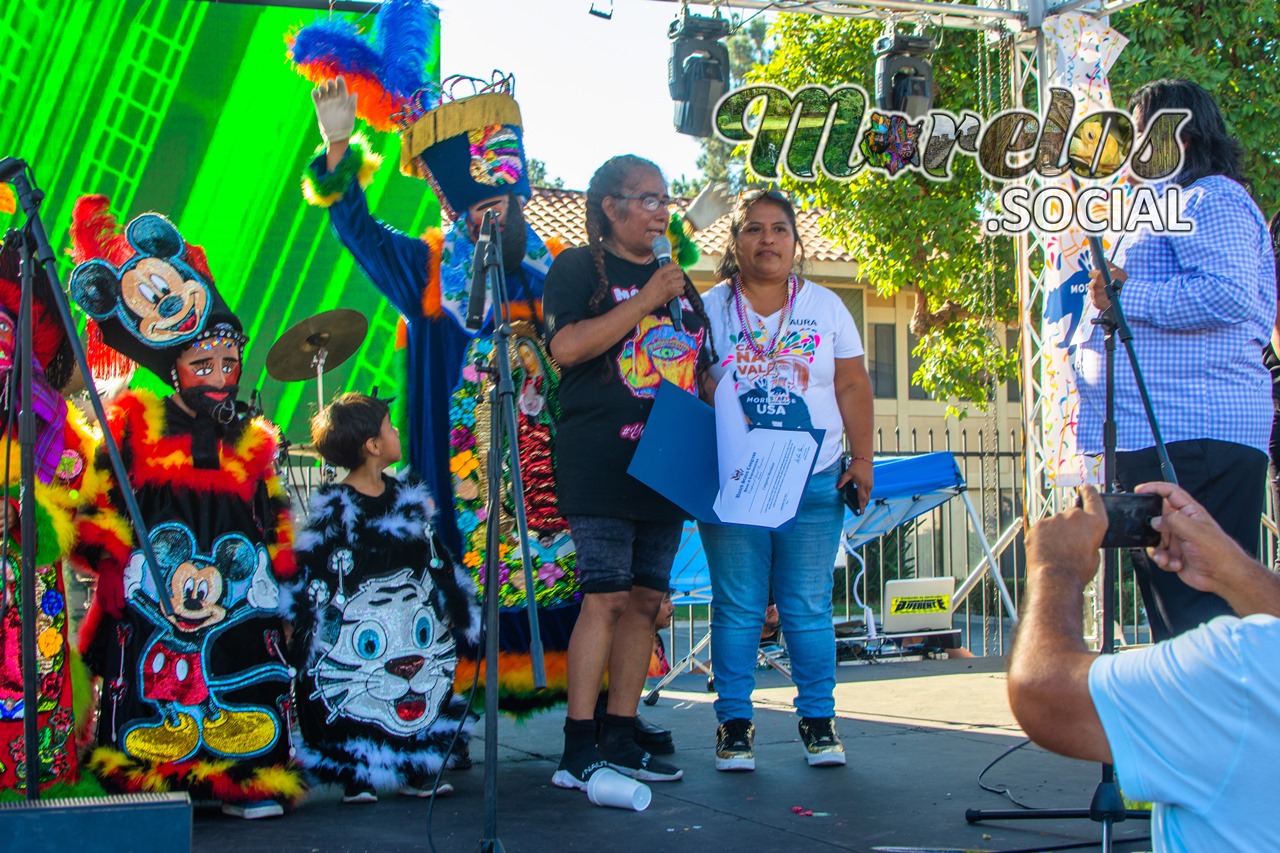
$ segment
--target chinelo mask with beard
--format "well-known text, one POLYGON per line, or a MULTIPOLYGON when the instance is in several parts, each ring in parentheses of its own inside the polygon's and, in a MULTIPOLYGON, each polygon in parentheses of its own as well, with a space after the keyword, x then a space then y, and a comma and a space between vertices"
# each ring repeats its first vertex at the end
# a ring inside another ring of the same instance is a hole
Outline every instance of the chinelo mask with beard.
POLYGON ((199 416, 207 417, 221 425, 229 425, 236 416, 236 404, 238 393, 238 385, 232 384, 216 388, 212 386, 195 386, 178 389, 178 395, 187 406, 199 416))
POLYGON ((242 340, 240 335, 216 333, 205 338, 183 351, 174 366, 171 378, 178 396, 197 417, 205 417, 222 426, 230 425, 237 417, 236 403, 241 373, 242 340))

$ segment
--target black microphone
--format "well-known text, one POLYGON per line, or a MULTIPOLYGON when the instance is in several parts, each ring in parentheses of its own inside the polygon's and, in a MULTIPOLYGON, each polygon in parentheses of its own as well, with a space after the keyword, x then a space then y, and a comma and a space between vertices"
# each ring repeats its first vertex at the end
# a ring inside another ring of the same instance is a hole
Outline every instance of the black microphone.
POLYGON ((472 279, 465 326, 469 331, 479 331, 483 326, 485 310, 485 298, 487 279, 487 271, 492 244, 491 237, 492 211, 487 211, 480 226, 472 261, 472 279))
POLYGON ((0 182, 5 183, 12 182, 13 179, 25 172, 27 165, 25 161, 19 158, 11 157, 0 159, 0 182))
MULTIPOLYGON (((664 235, 659 235, 653 239, 653 252, 660 267, 672 262, 672 246, 670 240, 664 235)), ((682 307, 680 302, 681 296, 678 295, 669 301, 668 306, 669 312, 672 319, 674 328, 678 331, 684 331, 682 319, 682 307)))

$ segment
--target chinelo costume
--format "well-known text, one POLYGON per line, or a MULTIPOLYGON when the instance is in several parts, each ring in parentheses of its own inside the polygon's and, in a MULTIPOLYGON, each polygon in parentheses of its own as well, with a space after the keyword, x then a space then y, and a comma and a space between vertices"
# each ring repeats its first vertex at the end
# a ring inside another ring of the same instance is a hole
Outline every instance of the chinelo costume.
MULTIPOLYGON (((91 464, 94 439, 76 410, 67 406, 60 393, 72 374, 71 352, 56 309, 42 298, 41 285, 37 283, 33 316, 33 399, 37 422, 35 494, 37 543, 35 588, 36 646, 38 678, 39 784, 42 793, 81 795, 102 792, 90 776, 81 778, 76 749, 76 727, 88 717, 91 692, 88 676, 67 637, 70 615, 63 579, 63 562, 76 542, 75 511, 80 500, 95 498, 100 482, 91 464)), ((3 439, 8 468, 6 560, 0 586, 0 798, 15 798, 26 791, 25 718, 21 648, 21 541, 19 528, 20 448, 16 433, 5 432, 3 439)), ((7 389, 0 403, 0 424, 8 424, 7 410, 16 400, 16 348, 20 291, 16 233, 0 245, 0 384, 7 389)))
POLYGON ((471 718, 465 699, 453 692, 457 656, 451 627, 470 642, 477 643, 480 632, 479 610, 469 574, 454 565, 431 527, 435 506, 424 483, 404 483, 383 475, 384 493, 374 498, 344 484, 326 485, 312 495, 308 525, 299 533, 296 550, 302 581, 287 612, 295 627, 290 653, 298 668, 297 700, 303 740, 299 760, 320 781, 370 789, 429 789, 456 735, 467 742, 471 718))
MULTIPOLYGON (((297 801, 304 791, 300 773, 292 764, 289 723, 291 672, 284 658, 278 584, 296 574, 287 497, 274 468, 278 430, 265 419, 245 417, 235 405, 233 383, 217 407, 189 414, 172 398, 136 390, 120 396, 108 414, 108 425, 121 450, 131 482, 114 483, 80 514, 81 550, 98 575, 97 593, 80 638, 87 664, 103 679, 97 743, 88 764, 109 787, 124 791, 189 790, 195 799, 222 800, 224 811, 246 817, 271 816, 297 801), (158 564, 160 583, 146 566, 122 504, 121 487, 133 488, 158 564)), ((177 358, 192 346, 206 352, 224 346, 240 355, 245 339, 240 322, 218 295, 202 249, 185 241, 171 222, 156 213, 139 215, 122 234, 104 196, 79 198, 73 215, 71 296, 90 317, 105 345, 178 386, 177 358)), ((103 452, 96 463, 103 478, 111 477, 103 452)))
MULTIPOLYGON (((501 708, 517 715, 564 701, 566 647, 579 606, 573 544, 555 505, 552 444, 558 372, 545 351, 541 333, 541 289, 553 255, 552 247, 524 223, 519 210, 530 195, 519 110, 506 79, 489 91, 441 103, 441 87, 426 81, 424 70, 439 63, 425 52, 435 41, 439 12, 423 0, 391 0, 380 9, 368 36, 341 20, 327 20, 303 28, 291 36, 291 55, 301 74, 318 83, 342 74, 359 97, 358 114, 377 129, 396 129, 402 140, 401 172, 428 180, 454 224, 445 231, 432 228, 417 240, 373 218, 363 191, 381 161, 357 133, 343 159, 330 174, 322 147, 302 178, 308 202, 328 209, 334 230, 375 286, 399 311, 406 324, 410 465, 444 505, 436 524, 441 539, 483 586, 489 382, 475 369, 476 361, 491 361, 493 310, 486 293, 485 324, 479 333, 465 329, 474 247, 464 216, 469 206, 498 196, 511 199, 504 242, 524 248, 522 257, 503 259, 516 329, 509 348, 519 400, 519 446, 524 475, 540 631, 546 649, 548 690, 533 691, 519 542, 508 504, 503 510, 501 645, 501 708)), ((458 688, 471 688, 477 650, 462 639, 458 688)))

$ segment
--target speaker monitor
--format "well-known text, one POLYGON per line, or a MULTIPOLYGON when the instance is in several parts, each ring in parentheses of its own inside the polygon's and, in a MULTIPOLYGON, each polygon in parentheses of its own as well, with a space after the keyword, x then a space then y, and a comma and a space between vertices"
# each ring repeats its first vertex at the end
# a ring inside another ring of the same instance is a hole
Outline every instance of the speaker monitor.
POLYGON ((192 838, 192 812, 189 797, 184 793, 149 793, 90 798, 54 799, 0 803, 0 853, 44 853, 112 851, 123 853, 190 853, 192 838))

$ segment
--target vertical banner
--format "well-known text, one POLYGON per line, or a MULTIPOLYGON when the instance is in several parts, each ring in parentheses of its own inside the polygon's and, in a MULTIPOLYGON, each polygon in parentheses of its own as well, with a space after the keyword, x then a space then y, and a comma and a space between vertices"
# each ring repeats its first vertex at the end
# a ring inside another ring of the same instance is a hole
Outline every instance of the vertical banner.
MULTIPOLYGON (((1047 487, 1072 486, 1100 479, 1101 458, 1082 456, 1077 449, 1076 433, 1080 404, 1073 361, 1076 350, 1091 335, 1097 311, 1088 298, 1089 275, 1093 267, 1085 234, 1074 224, 1046 239, 1045 302, 1042 321, 1041 386, 1044 397, 1043 422, 1047 487)), ((1114 108, 1106 75, 1128 40, 1104 23, 1081 12, 1047 17, 1043 27, 1053 71, 1048 86, 1068 89, 1075 99, 1075 123, 1087 113, 1114 108)), ((1075 198, 1081 186, 1070 170, 1060 178, 1045 181, 1045 186, 1060 186, 1075 198)), ((1090 182, 1094 186, 1120 185, 1118 176, 1106 182, 1090 182)))

